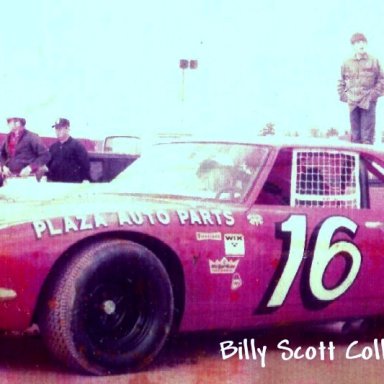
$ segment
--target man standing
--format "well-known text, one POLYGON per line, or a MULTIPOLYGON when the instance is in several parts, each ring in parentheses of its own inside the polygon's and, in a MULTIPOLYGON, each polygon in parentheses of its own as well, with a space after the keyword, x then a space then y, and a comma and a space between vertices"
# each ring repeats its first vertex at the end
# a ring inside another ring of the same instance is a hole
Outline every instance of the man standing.
POLYGON ((369 144, 373 144, 375 132, 375 125, 376 103, 378 98, 383 94, 384 88, 384 76, 383 71, 378 60, 366 53, 367 38, 361 33, 355 33, 351 38, 351 43, 354 49, 355 53, 353 57, 344 62, 341 68, 341 79, 339 80, 338 91, 341 101, 348 103, 350 112, 351 138, 352 142, 369 144))
POLYGON ((89 180, 89 171, 90 167, 88 153, 82 144, 70 136, 70 120, 63 118, 59 118, 52 127, 55 128, 56 134, 58 141, 51 145, 49 149, 51 156, 48 166, 47 178, 49 181, 60 182, 67 182, 80 183, 85 180, 89 180))
POLYGON ((47 163, 50 157, 48 149, 43 144, 38 135, 31 132, 26 129, 26 121, 24 118, 16 117, 11 117, 7 119, 7 121, 10 131, 1 147, 1 173, 2 177, 7 177, 13 175, 23 177, 29 176, 35 173, 47 163))

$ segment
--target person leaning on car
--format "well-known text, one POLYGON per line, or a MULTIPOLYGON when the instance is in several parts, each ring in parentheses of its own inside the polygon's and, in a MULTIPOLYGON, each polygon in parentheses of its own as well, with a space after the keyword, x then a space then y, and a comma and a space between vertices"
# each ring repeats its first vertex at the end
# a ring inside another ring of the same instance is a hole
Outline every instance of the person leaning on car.
POLYGON ((34 174, 44 167, 49 160, 50 156, 48 149, 46 148, 37 134, 31 132, 25 128, 26 124, 26 120, 24 118, 16 117, 11 117, 7 119, 7 121, 10 131, 6 137, 4 142, 1 147, 1 177, 18 176, 25 177, 34 174))
POLYGON ((52 127, 55 128, 56 134, 58 140, 49 148, 51 158, 48 164, 48 170, 47 177, 48 181, 59 182, 68 182, 79 183, 85 180, 89 180, 90 163, 87 151, 79 141, 70 136, 70 121, 65 118, 59 118, 52 127))
POLYGON ((367 54, 366 50, 367 40, 365 36, 361 33, 355 33, 351 38, 351 43, 354 49, 355 53, 353 57, 344 62, 341 68, 341 77, 338 84, 338 92, 341 101, 348 103, 350 113, 351 135, 351 141, 359 143, 373 144, 375 132, 375 125, 376 103, 378 98, 383 95, 384 87, 384 74, 379 62, 377 59, 367 54))

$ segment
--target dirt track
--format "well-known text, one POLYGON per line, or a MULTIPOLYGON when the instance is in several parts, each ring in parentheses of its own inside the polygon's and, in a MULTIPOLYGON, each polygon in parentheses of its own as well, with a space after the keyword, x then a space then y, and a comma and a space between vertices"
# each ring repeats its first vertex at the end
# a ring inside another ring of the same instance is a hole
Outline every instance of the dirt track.
POLYGON ((200 333, 180 336, 173 340, 154 365, 145 372, 117 376, 101 377, 83 376, 68 370, 52 359, 44 347, 39 336, 24 336, 4 335, 0 337, 0 383, 80 383, 128 383, 132 384, 167 383, 197 384, 204 383, 280 383, 311 384, 334 383, 381 383, 384 366, 384 351, 374 347, 373 340, 377 339, 376 346, 380 346, 381 337, 377 334, 352 335, 347 338, 334 334, 310 333, 300 330, 285 329, 271 335, 271 331, 262 333, 250 332, 223 334, 225 333, 200 333), (244 343, 245 338, 251 346, 250 340, 254 339, 255 347, 265 347, 265 368, 261 368, 261 355, 248 349, 248 354, 242 349, 243 359, 239 360, 239 353, 223 361, 220 351, 220 343, 231 340, 234 347, 244 343), (283 355, 288 358, 291 352, 277 347, 278 343, 283 347, 287 347, 284 339, 289 339, 289 347, 303 347, 298 352, 307 351, 307 357, 314 360, 300 359, 283 360, 283 355), (346 359, 346 352, 349 346, 349 357, 363 353, 366 358, 372 354, 372 358, 365 360, 361 359, 346 359), (250 360, 244 360, 247 355, 250 360))

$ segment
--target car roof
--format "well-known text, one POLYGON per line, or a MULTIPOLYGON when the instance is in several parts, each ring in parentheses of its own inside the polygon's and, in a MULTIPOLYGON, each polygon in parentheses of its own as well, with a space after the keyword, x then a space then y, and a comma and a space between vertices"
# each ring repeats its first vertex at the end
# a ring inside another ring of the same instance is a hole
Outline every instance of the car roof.
POLYGON ((327 138, 299 137, 277 136, 266 136, 268 137, 254 135, 250 136, 234 136, 232 137, 224 134, 219 136, 192 136, 187 139, 178 139, 161 141, 161 144, 168 143, 189 143, 193 142, 214 143, 250 144, 257 145, 266 145, 278 148, 319 148, 319 147, 339 150, 351 150, 376 153, 384 156, 384 151, 382 146, 378 145, 358 144, 336 138, 327 138))

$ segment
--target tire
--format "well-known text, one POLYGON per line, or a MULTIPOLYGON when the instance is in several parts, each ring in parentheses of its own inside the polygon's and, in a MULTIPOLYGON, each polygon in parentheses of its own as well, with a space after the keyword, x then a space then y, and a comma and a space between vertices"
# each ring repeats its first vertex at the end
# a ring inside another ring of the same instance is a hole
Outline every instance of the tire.
POLYGON ((45 343, 54 356, 71 367, 84 372, 99 375, 119 373, 139 370, 149 364, 163 347, 171 330, 174 308, 173 294, 170 279, 163 265, 151 251, 136 243, 123 240, 112 240, 105 242, 99 242, 81 251, 66 264, 61 273, 48 284, 48 289, 39 314, 39 325, 45 343))

